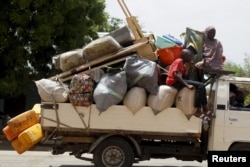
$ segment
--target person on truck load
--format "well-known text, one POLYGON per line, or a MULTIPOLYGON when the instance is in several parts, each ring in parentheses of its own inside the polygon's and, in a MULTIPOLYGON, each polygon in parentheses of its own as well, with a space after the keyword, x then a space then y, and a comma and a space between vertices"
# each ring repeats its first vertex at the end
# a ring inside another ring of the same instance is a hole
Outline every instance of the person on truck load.
POLYGON ((218 39, 215 38, 216 32, 216 30, 214 26, 208 26, 205 30, 204 34, 205 38, 203 48, 203 60, 200 61, 195 64, 196 67, 200 69, 204 68, 202 67, 204 66, 205 68, 219 70, 223 70, 223 47, 221 43, 218 39))
POLYGON ((195 116, 202 118, 206 116, 210 116, 212 114, 209 110, 208 112, 207 103, 207 99, 205 85, 201 82, 194 81, 190 80, 187 80, 188 78, 189 73, 186 68, 186 64, 191 63, 192 57, 194 55, 192 51, 189 49, 183 49, 181 53, 181 58, 176 59, 169 67, 168 76, 166 79, 166 84, 175 88, 179 91, 180 90, 184 87, 187 87, 188 89, 192 89, 196 88, 195 99, 195 106, 197 109, 197 113, 196 111, 195 116))

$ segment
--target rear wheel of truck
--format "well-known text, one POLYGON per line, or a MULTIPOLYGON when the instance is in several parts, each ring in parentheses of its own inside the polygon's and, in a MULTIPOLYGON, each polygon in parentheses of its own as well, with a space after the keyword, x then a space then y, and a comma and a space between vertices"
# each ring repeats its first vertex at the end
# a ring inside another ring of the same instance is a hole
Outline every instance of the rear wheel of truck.
POLYGON ((121 138, 117 137, 112 137, 105 140, 101 143, 98 146, 94 151, 94 163, 96 167, 131 167, 134 161, 134 153, 132 149, 130 144, 125 140, 121 138))

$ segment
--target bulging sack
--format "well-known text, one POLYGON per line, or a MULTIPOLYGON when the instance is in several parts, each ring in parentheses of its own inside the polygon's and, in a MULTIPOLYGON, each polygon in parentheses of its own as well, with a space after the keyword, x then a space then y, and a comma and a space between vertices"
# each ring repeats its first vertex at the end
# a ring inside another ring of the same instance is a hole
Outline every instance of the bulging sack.
POLYGON ((174 104, 175 98, 178 91, 174 88, 166 85, 161 85, 160 84, 159 89, 156 95, 152 94, 149 95, 147 102, 148 106, 151 107, 155 115, 159 113, 165 109, 169 108, 170 107, 174 104))
POLYGON ((69 91, 68 86, 62 83, 58 82, 47 79, 40 79, 42 80, 35 81, 36 87, 37 85, 38 93, 43 101, 48 102, 61 102, 61 103, 69 101, 68 100, 69 91))
POLYGON ((103 75, 100 81, 97 85, 94 91, 93 97, 96 104, 97 109, 101 112, 105 111, 106 110, 111 106, 119 103, 122 102, 123 99, 127 91, 126 75, 124 71, 116 73, 107 73, 103 75))
POLYGON ((189 117, 195 113, 196 112, 196 108, 194 107, 195 99, 195 89, 192 90, 185 87, 181 89, 178 93, 176 97, 176 102, 175 100, 176 106, 176 107, 182 111, 187 117, 189 117))
POLYGON ((82 64, 84 64, 87 62, 83 59, 82 54, 82 49, 78 49, 70 51, 60 54, 62 55, 58 55, 61 57, 59 58, 54 58, 55 63, 57 64, 54 64, 58 66, 58 62, 57 59, 61 60, 60 61, 60 68, 62 71, 66 71, 74 68, 82 64))
POLYGON ((124 46, 128 46, 132 44, 133 44, 133 42, 135 39, 131 31, 128 26, 125 26, 121 28, 111 32, 109 35, 113 37, 120 45, 124 46))
POLYGON ((126 58, 126 61, 124 65, 124 69, 126 72, 127 80, 129 87, 133 87, 137 85, 146 89, 149 93, 154 94, 156 94, 158 89, 158 85, 159 69, 156 63, 152 61, 145 59, 141 57, 136 54, 135 54, 126 58))
POLYGON ((146 105, 146 101, 147 97, 145 89, 140 87, 134 87, 132 88, 127 92, 123 101, 123 104, 131 110, 133 114, 136 114, 140 109, 146 105))
POLYGON ((105 36, 100 38, 99 38, 91 42, 85 46, 83 47, 83 51, 82 53, 83 57, 86 61, 90 61, 106 55, 114 52, 120 49, 121 47, 120 45, 113 37, 109 36, 105 36))

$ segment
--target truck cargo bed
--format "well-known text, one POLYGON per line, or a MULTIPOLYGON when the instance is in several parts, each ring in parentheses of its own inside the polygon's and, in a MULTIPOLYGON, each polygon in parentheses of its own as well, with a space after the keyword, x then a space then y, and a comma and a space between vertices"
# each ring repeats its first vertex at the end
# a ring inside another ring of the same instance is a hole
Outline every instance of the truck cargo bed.
POLYGON ((169 108, 164 110, 155 116, 151 108, 146 106, 141 109, 134 115, 126 106, 122 105, 114 105, 110 107, 105 112, 100 113, 94 104, 88 107, 78 106, 74 106, 70 103, 59 103, 55 104, 51 103, 41 103, 41 124, 44 129, 49 128, 58 128, 59 131, 76 131, 82 133, 110 133, 133 134, 156 135, 192 136, 196 136, 201 134, 202 128, 202 120, 193 116, 188 120, 181 110, 174 108, 169 108))

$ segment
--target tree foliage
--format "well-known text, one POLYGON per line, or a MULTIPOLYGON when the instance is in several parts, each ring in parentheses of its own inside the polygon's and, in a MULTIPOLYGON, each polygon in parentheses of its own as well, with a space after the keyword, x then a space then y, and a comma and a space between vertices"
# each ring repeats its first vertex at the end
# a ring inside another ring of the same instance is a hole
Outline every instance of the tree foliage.
POLYGON ((226 70, 233 71, 236 73, 233 75, 240 77, 250 77, 250 54, 246 53, 245 52, 244 63, 245 64, 241 65, 231 62, 229 62, 225 63, 224 68, 226 70))
POLYGON ((52 56, 67 51, 78 48, 80 48, 93 39, 97 38, 97 32, 98 28, 107 25, 107 21, 108 15, 104 12, 105 6, 104 0, 59 0, 55 1, 49 0, 6 0, 0 1, 0 47, 0 96, 4 97, 9 96, 17 96, 21 94, 28 88, 32 80, 49 77, 55 73, 55 71, 52 66, 52 56))

